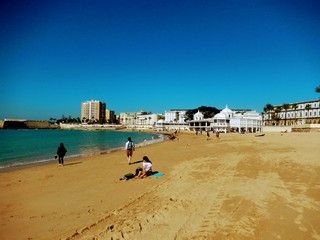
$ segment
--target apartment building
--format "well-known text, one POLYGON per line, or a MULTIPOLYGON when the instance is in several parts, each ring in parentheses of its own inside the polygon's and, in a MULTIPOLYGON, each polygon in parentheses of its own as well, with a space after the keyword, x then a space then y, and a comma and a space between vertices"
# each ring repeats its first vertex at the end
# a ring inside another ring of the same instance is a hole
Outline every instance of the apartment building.
POLYGON ((80 118, 82 122, 95 123, 105 123, 106 117, 106 104, 100 101, 92 100, 90 101, 82 102, 81 105, 81 118, 80 118))
POLYGON ((116 119, 115 112, 111 110, 106 109, 105 119, 106 123, 116 123, 116 119))

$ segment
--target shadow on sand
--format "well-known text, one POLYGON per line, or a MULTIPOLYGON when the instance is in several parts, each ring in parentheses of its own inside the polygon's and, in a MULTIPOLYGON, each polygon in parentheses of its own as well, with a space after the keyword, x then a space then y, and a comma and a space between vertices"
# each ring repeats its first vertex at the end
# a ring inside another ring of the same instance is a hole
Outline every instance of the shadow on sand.
POLYGON ((83 162, 72 162, 70 163, 65 163, 64 166, 68 166, 80 164, 83 162))

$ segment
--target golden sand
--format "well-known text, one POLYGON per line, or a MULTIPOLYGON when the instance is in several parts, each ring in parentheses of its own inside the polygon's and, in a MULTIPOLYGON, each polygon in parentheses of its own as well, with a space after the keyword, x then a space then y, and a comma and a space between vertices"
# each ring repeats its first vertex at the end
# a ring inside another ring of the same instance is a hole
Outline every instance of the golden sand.
POLYGON ((250 134, 246 135, 231 134, 221 135, 220 139, 213 138, 209 140, 203 135, 180 134, 178 140, 164 142, 135 149, 133 161, 141 160, 143 155, 147 155, 153 162, 154 170, 165 173, 165 176, 125 181, 118 180, 123 174, 134 171, 141 163, 128 166, 124 151, 76 159, 71 162, 66 159, 65 167, 59 167, 57 163, 0 173, 0 239, 320 239, 320 133, 289 133, 287 134, 267 134, 260 138, 250 134))

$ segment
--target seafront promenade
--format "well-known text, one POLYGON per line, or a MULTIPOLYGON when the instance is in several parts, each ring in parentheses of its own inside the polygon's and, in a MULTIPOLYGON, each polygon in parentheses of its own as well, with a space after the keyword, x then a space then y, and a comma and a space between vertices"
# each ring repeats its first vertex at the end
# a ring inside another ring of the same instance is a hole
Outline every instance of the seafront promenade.
POLYGON ((178 139, 137 148, 133 160, 136 164, 128 166, 124 151, 75 159, 64 167, 60 167, 54 164, 1 173, 0 178, 1 205, 0 236, 5 239, 160 239, 320 239, 320 205, 319 182, 320 178, 319 147, 319 133, 271 133, 261 137, 256 137, 252 134, 243 135, 237 134, 220 135, 220 139, 212 137, 208 140, 204 135, 180 133, 178 139), (138 180, 120 181, 118 177, 133 171, 142 164, 138 162, 145 155, 149 156, 156 171, 164 173, 163 177, 138 180))

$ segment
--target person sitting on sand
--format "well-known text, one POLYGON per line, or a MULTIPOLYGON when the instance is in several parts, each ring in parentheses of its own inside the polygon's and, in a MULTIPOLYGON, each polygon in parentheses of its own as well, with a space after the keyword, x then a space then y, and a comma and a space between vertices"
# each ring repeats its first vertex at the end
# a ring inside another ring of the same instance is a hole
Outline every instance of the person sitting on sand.
POLYGON ((151 175, 152 173, 152 163, 147 156, 144 156, 143 159, 142 168, 138 168, 136 171, 136 177, 139 178, 143 178, 151 175))
POLYGON ((174 134, 170 134, 169 137, 170 140, 172 140, 176 139, 176 136, 174 134))

